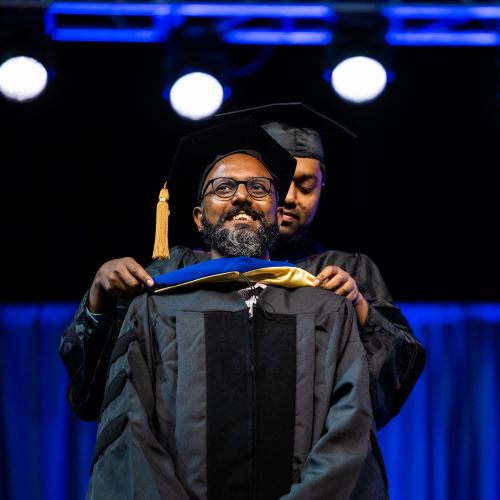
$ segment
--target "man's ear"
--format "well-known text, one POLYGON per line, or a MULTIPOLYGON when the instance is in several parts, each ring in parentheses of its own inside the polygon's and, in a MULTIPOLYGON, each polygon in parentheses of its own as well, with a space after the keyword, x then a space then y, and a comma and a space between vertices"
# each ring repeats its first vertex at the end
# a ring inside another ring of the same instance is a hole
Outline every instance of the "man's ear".
POLYGON ((202 212, 203 212, 201 207, 194 207, 193 210, 193 219, 197 227, 199 232, 202 230, 202 212))
POLYGON ((278 226, 280 226, 283 218, 284 212, 284 207, 278 207, 277 212, 277 218, 278 226))

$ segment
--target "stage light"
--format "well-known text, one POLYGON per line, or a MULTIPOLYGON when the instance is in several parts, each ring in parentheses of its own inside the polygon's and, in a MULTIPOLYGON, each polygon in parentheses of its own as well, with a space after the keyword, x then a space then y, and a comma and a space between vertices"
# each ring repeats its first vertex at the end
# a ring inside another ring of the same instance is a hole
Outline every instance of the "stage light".
POLYGON ((355 103, 364 103, 372 101, 382 93, 387 83, 387 73, 384 67, 377 61, 371 58, 362 56, 356 56, 344 60, 337 65, 332 72, 331 77, 331 83, 333 88, 338 95, 347 101, 355 103))
POLYGON ((191 120, 201 120, 212 116, 220 107, 224 98, 224 91, 222 86, 218 80, 213 76, 207 73, 199 72, 193 72, 183 76, 176 81, 170 90, 169 95, 170 104, 177 113, 184 118, 191 120))
POLYGON ((231 44, 276 45, 328 45, 333 39, 331 31, 325 30, 300 30, 264 29, 248 29, 238 29, 227 31, 223 37, 224 41, 231 44))
POLYGON ((500 17, 500 6, 484 5, 461 5, 457 6, 447 5, 394 5, 381 8, 381 14, 389 20, 386 39, 390 45, 449 46, 500 46, 500 34, 498 28, 498 21, 500 17))
POLYGON ((23 56, 19 56, 8 59, 0 67, 0 91, 7 99, 20 102, 33 100, 41 94, 46 87, 48 76, 47 71, 43 65, 35 59, 23 56))

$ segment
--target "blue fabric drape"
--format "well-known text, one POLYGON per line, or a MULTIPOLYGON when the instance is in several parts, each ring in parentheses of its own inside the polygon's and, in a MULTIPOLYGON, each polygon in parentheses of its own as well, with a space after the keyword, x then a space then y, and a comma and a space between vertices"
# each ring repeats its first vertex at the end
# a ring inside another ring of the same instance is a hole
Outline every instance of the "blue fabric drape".
MULTIPOLYGON (((483 500, 499 499, 500 485, 498 480, 500 444, 497 426, 500 421, 500 304, 407 304, 400 304, 417 336, 428 349, 428 365, 401 413, 379 434, 389 476, 391 499, 396 500, 456 500, 476 498, 483 500)), ((60 336, 76 309, 76 304, 0 305, 0 498, 7 500, 76 500, 84 499, 88 478, 88 471, 95 438, 96 424, 79 421, 69 410, 64 396, 68 380, 58 353, 60 336)))
POLYGON ((500 421, 500 305, 457 305, 405 304, 401 305, 417 337, 428 350, 428 360, 425 370, 400 413, 379 435, 389 476, 391 498, 405 500, 468 500, 472 499, 495 500, 500 499, 500 486, 498 475, 500 470, 498 425, 500 421))
POLYGON ((71 413, 65 400, 65 393, 68 380, 64 367, 58 354, 59 341, 61 334, 70 321, 76 309, 76 304, 43 304, 39 305, 6 305, 0 307, 0 389, 1 407, 0 428, 1 450, 0 465, 2 482, 0 486, 1 498, 7 500, 75 500, 85 497, 90 459, 95 439, 96 427, 94 423, 79 422, 71 413))

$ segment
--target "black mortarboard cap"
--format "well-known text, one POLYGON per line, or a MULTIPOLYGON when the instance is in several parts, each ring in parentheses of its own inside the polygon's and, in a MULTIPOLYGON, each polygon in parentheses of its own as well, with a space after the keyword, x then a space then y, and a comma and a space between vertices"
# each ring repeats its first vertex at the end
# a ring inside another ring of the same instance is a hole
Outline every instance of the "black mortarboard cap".
POLYGON ((329 144, 336 139, 355 138, 355 134, 343 125, 300 102, 292 102, 288 103, 277 103, 217 114, 218 119, 233 119, 250 116, 256 119, 266 131, 270 135, 293 156, 315 158, 324 164, 325 158, 323 144, 327 139, 329 144))
POLYGON ((168 191, 164 190, 160 193, 158 209, 161 215, 157 217, 157 235, 155 242, 154 258, 164 258, 168 253, 168 243, 165 239, 168 228, 168 211, 172 216, 174 224, 178 227, 187 224, 192 225, 192 221, 187 223, 194 206, 198 205, 201 186, 207 175, 215 163, 229 154, 240 152, 256 157, 269 171, 277 186, 279 200, 284 200, 292 180, 297 161, 265 131, 254 118, 248 117, 227 121, 184 136, 180 141, 169 172, 167 184, 168 191), (161 249, 157 250, 159 240, 161 249), (167 202, 170 207, 164 207, 167 202))
POLYGON ((254 118, 246 117, 225 122, 187 135, 181 139, 173 160, 168 179, 168 185, 171 192, 172 201, 179 195, 186 199, 188 198, 193 202, 192 207, 198 202, 200 188, 206 176, 213 165, 223 157, 236 152, 244 152, 258 158, 267 168, 277 184, 279 200, 283 200, 292 181, 296 164, 296 160, 282 147, 265 132, 254 118))

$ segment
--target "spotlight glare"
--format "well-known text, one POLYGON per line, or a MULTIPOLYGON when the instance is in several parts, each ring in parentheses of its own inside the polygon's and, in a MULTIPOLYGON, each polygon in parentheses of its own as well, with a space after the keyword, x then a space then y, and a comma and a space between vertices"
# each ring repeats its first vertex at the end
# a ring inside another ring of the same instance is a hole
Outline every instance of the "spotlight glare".
POLYGON ((0 67, 0 90, 6 98, 18 102, 29 101, 39 96, 45 88, 47 83, 47 71, 41 63, 30 57, 20 56, 6 60, 0 67))
POLYGON ((387 73, 383 66, 377 61, 371 58, 360 56, 349 58, 344 60, 336 66, 332 72, 331 79, 332 86, 339 96, 348 101, 356 103, 365 103, 373 100, 381 94, 385 87, 387 82, 387 73))
POLYGON ((199 120, 207 118, 215 113, 222 104, 224 96, 224 89, 216 78, 209 74, 201 72, 194 72, 185 75, 177 80, 171 88, 169 98, 172 107, 181 117, 192 120, 199 120))

